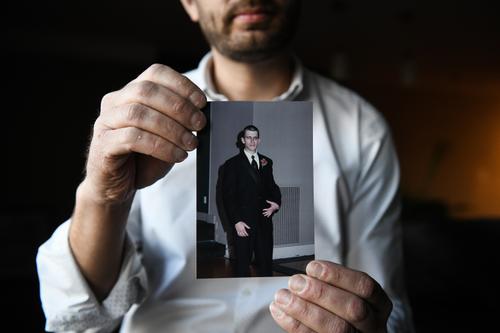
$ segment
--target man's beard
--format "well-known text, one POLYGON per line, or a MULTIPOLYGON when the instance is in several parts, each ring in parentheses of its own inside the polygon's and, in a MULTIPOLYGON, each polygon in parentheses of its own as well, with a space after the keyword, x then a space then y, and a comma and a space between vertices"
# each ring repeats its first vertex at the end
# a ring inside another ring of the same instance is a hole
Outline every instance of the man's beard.
POLYGON ((236 61, 251 63, 258 62, 269 58, 283 51, 290 43, 294 35, 298 21, 300 10, 300 1, 296 0, 292 0, 286 4, 284 8, 280 8, 277 4, 272 1, 260 0, 262 1, 250 0, 236 3, 227 9, 221 20, 204 13, 200 13, 200 26, 209 44, 224 56, 236 61), (233 19, 236 13, 240 10, 252 6, 262 8, 266 11, 278 16, 273 18, 270 22, 264 22, 251 25, 247 30, 248 35, 244 36, 242 32, 233 37, 231 33, 233 25, 233 19), (282 13, 274 14, 279 11, 282 13))

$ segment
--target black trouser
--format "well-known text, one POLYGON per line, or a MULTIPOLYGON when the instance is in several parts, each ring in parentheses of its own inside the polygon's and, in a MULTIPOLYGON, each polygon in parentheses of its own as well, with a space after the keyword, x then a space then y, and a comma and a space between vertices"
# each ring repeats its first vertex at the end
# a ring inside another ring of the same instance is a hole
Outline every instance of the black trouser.
POLYGON ((250 265, 253 254, 257 265, 257 276, 272 276, 273 233, 272 220, 264 217, 258 219, 257 223, 253 224, 246 223, 252 228, 246 230, 249 236, 245 237, 241 237, 234 233, 235 241, 235 252, 234 275, 237 277, 250 277, 250 265))

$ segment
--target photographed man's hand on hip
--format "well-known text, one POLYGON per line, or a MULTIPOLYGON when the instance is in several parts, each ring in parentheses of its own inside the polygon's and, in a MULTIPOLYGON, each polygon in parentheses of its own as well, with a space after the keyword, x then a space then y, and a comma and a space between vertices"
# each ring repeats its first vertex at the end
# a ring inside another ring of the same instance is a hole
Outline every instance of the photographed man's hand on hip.
POLYGON ((270 205, 268 208, 263 209, 263 215, 266 217, 271 217, 273 213, 279 210, 279 205, 276 203, 272 201, 268 200, 265 201, 270 205))
POLYGON ((251 229, 245 222, 241 221, 240 221, 235 224, 235 228, 238 235, 238 236, 243 237, 248 237, 249 235, 246 229, 251 229))
POLYGON ((95 123, 87 161, 86 189, 92 191, 93 197, 106 203, 123 201, 132 196, 135 190, 150 185, 165 175, 175 163, 183 161, 187 156, 187 152, 196 148, 198 139, 191 132, 202 129, 206 123, 205 117, 200 110, 206 103, 206 99, 202 91, 185 77, 167 66, 154 64, 120 90, 105 95, 102 100, 100 114, 95 123))
POLYGON ((270 306, 271 313, 276 322, 287 332, 315 332, 319 333, 334 332, 385 332, 388 318, 392 310, 392 303, 380 285, 372 278, 365 273, 349 269, 340 265, 325 261, 314 261, 309 263, 306 269, 307 275, 294 275, 289 280, 289 288, 279 290, 275 295, 275 299, 270 306))

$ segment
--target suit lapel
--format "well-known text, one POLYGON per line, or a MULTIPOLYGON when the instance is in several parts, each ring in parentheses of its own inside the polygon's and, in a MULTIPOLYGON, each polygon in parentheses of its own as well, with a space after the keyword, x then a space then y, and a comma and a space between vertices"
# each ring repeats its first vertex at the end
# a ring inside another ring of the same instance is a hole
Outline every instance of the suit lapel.
POLYGON ((262 175, 263 173, 263 167, 262 163, 263 157, 259 154, 257 152, 257 157, 259 161, 259 174, 262 175))
POLYGON ((250 164, 246 156, 242 151, 240 154, 241 163, 243 164, 245 171, 249 173, 249 174, 256 183, 258 185, 262 184, 261 183, 260 172, 255 170, 250 164))

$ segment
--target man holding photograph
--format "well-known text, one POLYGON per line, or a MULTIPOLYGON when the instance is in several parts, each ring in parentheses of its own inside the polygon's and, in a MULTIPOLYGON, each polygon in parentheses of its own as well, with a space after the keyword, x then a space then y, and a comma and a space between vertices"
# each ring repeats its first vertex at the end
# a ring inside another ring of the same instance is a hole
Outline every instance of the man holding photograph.
POLYGON ((289 47, 299 16, 300 0, 181 0, 192 21, 198 22, 211 47, 197 69, 183 75, 164 65, 153 65, 121 89, 103 96, 100 114, 94 125, 84 179, 77 190, 74 213, 39 250, 37 261, 42 302, 49 331, 111 331, 122 325, 122 331, 177 332, 279 332, 280 327, 289 332, 412 332, 411 315, 404 290, 402 252, 398 197, 399 173, 398 163, 387 124, 373 107, 354 93, 330 80, 304 68, 292 54, 289 47), (246 279, 225 279, 221 281, 196 281, 194 260, 196 207, 195 154, 189 152, 197 147, 197 139, 191 132, 203 129, 207 121, 201 111, 207 100, 308 100, 313 101, 315 238, 317 259, 307 266, 307 273, 285 278, 246 279))
POLYGON ((244 127, 240 141, 243 146, 240 153, 223 163, 224 175, 222 182, 222 191, 224 207, 230 224, 234 226, 236 232, 234 240, 235 249, 234 276, 239 277, 250 277, 250 264, 253 255, 257 264, 257 276, 272 276, 273 231, 272 216, 279 208, 281 204, 281 195, 279 187, 275 183, 273 173, 273 163, 271 159, 257 152, 260 141, 260 134, 258 129, 252 125, 244 127))

